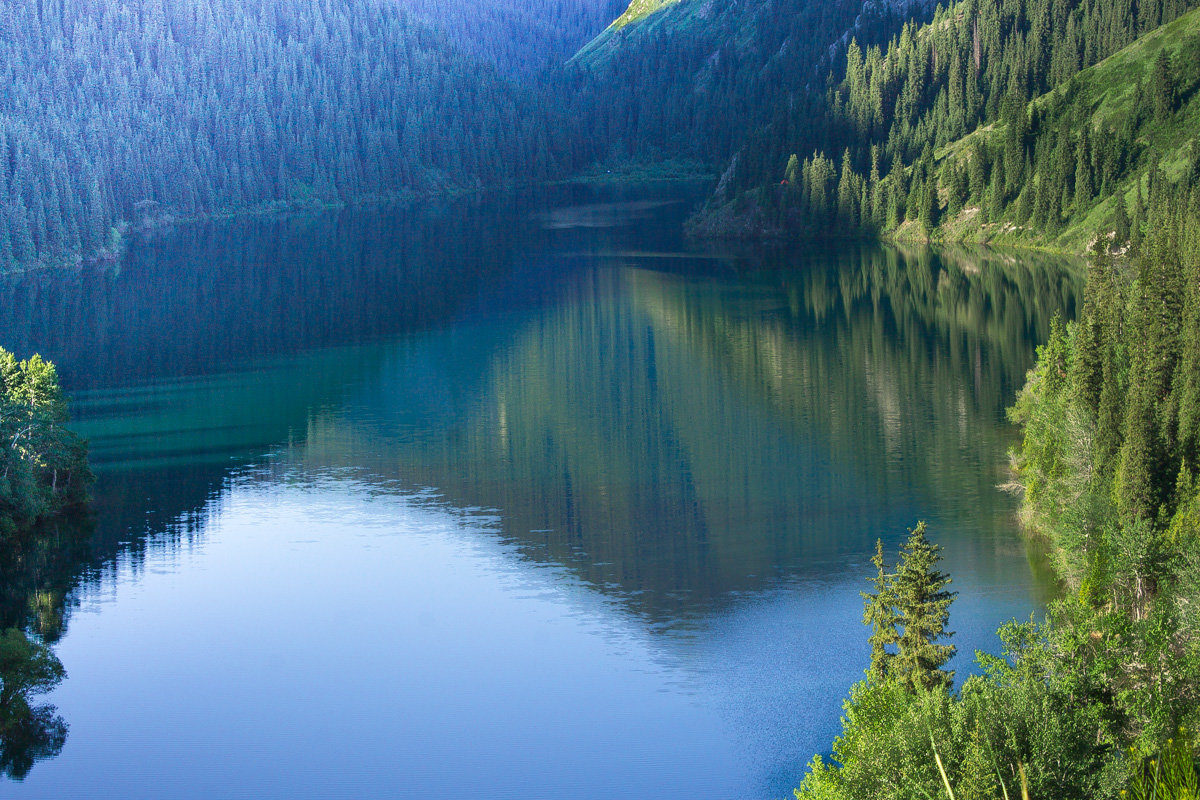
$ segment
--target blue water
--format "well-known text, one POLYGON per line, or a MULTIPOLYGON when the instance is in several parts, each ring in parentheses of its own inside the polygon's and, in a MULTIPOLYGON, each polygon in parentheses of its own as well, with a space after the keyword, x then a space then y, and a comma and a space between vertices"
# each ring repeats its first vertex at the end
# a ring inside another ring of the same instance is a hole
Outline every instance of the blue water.
POLYGON ((95 519, 41 590, 56 589, 54 648, 70 676, 47 698, 71 727, 61 754, 38 761, 23 782, 0 783, 0 795, 25 798, 395 797, 762 798, 789 796, 813 753, 828 752, 847 691, 868 660, 860 608, 876 537, 893 553, 917 519, 927 519, 959 593, 951 614, 961 676, 976 648, 995 649, 997 624, 1038 611, 1053 589, 1015 527, 1015 501, 997 489, 1015 433, 1003 418, 1056 309, 1072 310, 1080 282, 1062 264, 1029 258, 867 246, 738 248, 683 242, 677 231, 692 195, 677 187, 487 199, 434 209, 362 209, 329 215, 193 226, 138 244, 121 266, 0 281, 0 343, 23 354, 38 350, 57 362, 97 470, 95 519))

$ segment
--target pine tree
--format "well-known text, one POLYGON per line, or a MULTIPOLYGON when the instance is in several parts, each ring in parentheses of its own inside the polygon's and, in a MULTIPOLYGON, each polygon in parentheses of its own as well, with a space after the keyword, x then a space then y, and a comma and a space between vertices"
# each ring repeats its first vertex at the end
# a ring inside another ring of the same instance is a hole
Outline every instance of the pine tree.
POLYGON ((888 648, 898 644, 897 619, 893 583, 895 576, 886 572, 881 539, 877 541, 876 553, 871 562, 877 568, 877 575, 872 581, 874 588, 873 593, 859 592, 864 600, 863 622, 871 628, 871 634, 868 640, 871 646, 871 662, 867 673, 872 682, 881 683, 889 677, 895 653, 888 648))
POLYGON ((980 205, 984 202, 986 189, 985 170, 985 153, 983 148, 978 142, 972 146, 971 154, 968 165, 968 191, 969 199, 974 201, 980 205))
POLYGON ((1077 154, 1077 158, 1075 170, 1075 185, 1074 202, 1076 211, 1080 211, 1090 203, 1094 196, 1094 187, 1092 177, 1092 150, 1086 126, 1082 132, 1077 154))
POLYGON ((1099 295, 1104 284, 1104 273, 1112 269, 1107 237, 1100 233, 1095 241, 1093 256, 1090 260, 1083 308, 1074 342, 1074 353, 1071 362, 1071 383, 1076 398, 1094 419, 1099 410, 1101 393, 1103 388, 1104 334, 1099 295))
POLYGON ((797 154, 793 153, 789 158, 786 165, 784 178, 790 185, 796 185, 798 180, 800 164, 797 154))
POLYGON ((1124 424, 1125 439, 1121 448, 1116 489, 1118 508, 1126 518, 1154 519, 1162 499, 1160 489, 1162 459, 1153 399, 1148 386, 1134 381, 1124 424))
POLYGON ((892 589, 899 614, 898 652, 892 663, 892 674, 904 685, 913 690, 950 687, 955 673, 942 669, 957 650, 953 645, 938 643, 940 639, 953 635, 945 629, 949 618, 949 607, 956 593, 945 590, 952 580, 947 575, 936 570, 942 546, 931 543, 926 536, 926 524, 922 521, 913 529, 901 552, 900 562, 892 582, 892 589))
POLYGON ((936 228, 938 221, 937 216, 938 206, 937 182, 935 177, 931 176, 918 198, 918 218, 927 234, 931 232, 936 228))
POLYGON ((1174 112, 1175 102, 1175 88, 1170 59, 1165 50, 1161 50, 1156 60, 1153 72, 1152 85, 1152 113, 1155 121, 1163 121, 1174 112))
POLYGON ((838 183, 837 194, 837 212, 839 225, 843 226, 846 232, 853 231, 859 227, 859 211, 857 204, 859 193, 855 186, 855 175, 851 166, 851 155, 848 147, 843 154, 841 171, 838 183))
POLYGON ((1124 441, 1123 421, 1126 411, 1126 394, 1125 361, 1120 341, 1121 331, 1124 321, 1123 299, 1110 277, 1099 304, 1103 317, 1102 330, 1103 338, 1102 363, 1103 377, 1097 416, 1096 434, 1093 446, 1093 461, 1098 472, 1107 474, 1109 466, 1116 457, 1124 441))
POLYGON ((884 206, 879 167, 879 150, 878 145, 872 145, 871 152, 871 166, 867 184, 868 203, 864 203, 863 216, 864 227, 868 224, 879 226, 883 224, 882 215, 884 206))
POLYGON ((1049 340, 1044 347, 1040 348, 1039 357, 1047 365, 1045 376, 1047 393, 1052 397, 1057 397, 1066 386, 1070 367, 1070 350, 1068 346, 1065 326, 1061 314, 1057 312, 1051 320, 1051 327, 1049 340))
POLYGON ((1123 191, 1116 194, 1116 206, 1114 224, 1114 229, 1115 235, 1113 243, 1113 247, 1120 247, 1130 240, 1131 229, 1131 225, 1123 191))
POLYGON ((1027 185, 1020 193, 1017 200, 1016 220, 1018 224, 1023 226, 1028 224, 1033 214, 1034 200, 1034 190, 1027 185))
POLYGON ((1144 237, 1148 214, 1143 194, 1141 177, 1137 183, 1130 241, 1132 248, 1136 251, 1140 250, 1144 237))
POLYGON ((968 189, 967 174, 956 166, 950 165, 948 177, 948 196, 947 213, 952 217, 962 211, 967 199, 968 189))
POLYGON ((987 205, 988 219, 993 222, 999 221, 1004 213, 1005 201, 1004 161, 998 159, 992 169, 987 205))

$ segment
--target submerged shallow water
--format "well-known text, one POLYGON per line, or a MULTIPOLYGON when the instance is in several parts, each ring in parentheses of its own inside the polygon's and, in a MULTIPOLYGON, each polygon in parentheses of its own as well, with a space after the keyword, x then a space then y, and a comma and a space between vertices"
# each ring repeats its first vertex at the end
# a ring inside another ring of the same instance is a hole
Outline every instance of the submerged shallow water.
POLYGON ((1037 611, 1052 588, 1015 528, 1014 501, 997 490, 1015 433, 1003 419, 1056 309, 1071 314, 1081 282, 1061 264, 1032 258, 852 245, 731 250, 679 241, 680 190, 642 188, 480 200, 418 210, 398 208, 189 227, 140 244, 120 267, 8 278, 0 282, 0 345, 56 360, 98 473, 95 518, 15 589, 4 620, 30 621, 25 595, 44 597, 32 622, 52 642, 70 677, 48 697, 71 728, 63 749, 2 790, 13 797, 784 797, 837 732, 841 700, 868 660, 860 605, 877 536, 892 553, 918 519, 927 519, 959 594, 951 612, 961 676, 976 648, 995 649, 998 623, 1037 611))

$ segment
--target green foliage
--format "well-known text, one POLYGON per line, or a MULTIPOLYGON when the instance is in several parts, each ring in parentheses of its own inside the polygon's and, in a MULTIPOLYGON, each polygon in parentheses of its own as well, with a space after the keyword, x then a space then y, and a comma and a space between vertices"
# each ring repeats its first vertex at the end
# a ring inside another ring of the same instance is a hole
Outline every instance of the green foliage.
POLYGON ((1011 624, 1001 630, 1005 657, 979 655, 984 674, 970 678, 957 696, 943 686, 915 692, 894 681, 856 683, 844 705, 843 732, 833 744, 834 765, 815 758, 795 797, 805 800, 820 798, 849 798, 863 800, 922 797, 989 798, 1020 797, 1023 788, 1033 797, 1115 797, 1119 791, 1120 775, 1105 761, 1111 750, 1104 717, 1086 673, 1066 670, 1057 662, 1055 648, 1064 644, 1033 623, 1011 624))
POLYGON ((1066 332, 1061 317, 1057 316, 1053 320, 1049 343, 1038 348, 1038 361, 1027 377, 1026 382, 1009 414, 1010 419, 1024 428, 1025 436, 1021 450, 1012 456, 1012 465, 1027 498, 1036 503, 1048 517, 1055 519, 1073 509, 1070 488, 1065 488, 1062 479, 1067 472, 1072 430, 1068 420, 1068 394, 1065 390, 1071 365, 1066 332))
POLYGON ((66 428, 67 406, 53 365, 36 356, 20 362, 10 353, 0 348, 0 538, 11 535, 43 518, 85 503, 92 480, 86 461, 86 444, 66 428))
POLYGON ((799 178, 800 170, 800 164, 797 156, 794 152, 789 158, 785 168, 784 179, 790 184, 795 184, 799 178))
MULTIPOLYGON (((1013 622, 1001 628, 1002 656, 976 654, 984 674, 970 677, 955 696, 947 682, 904 682, 905 634, 888 636, 914 620, 914 593, 901 585, 943 587, 926 543, 913 534, 896 574, 888 574, 877 546, 875 590, 865 594, 864 621, 871 626, 872 660, 868 681, 853 687, 834 752, 837 765, 814 760, 797 798, 982 797, 1195 797, 1193 748, 1172 734, 1200 721, 1200 482, 1195 475, 1195 395, 1200 366, 1193 339, 1200 270, 1200 217, 1196 189, 1158 179, 1150 187, 1142 249, 1133 255, 1134 271, 1115 265, 1103 238, 1095 249, 1080 320, 1069 326, 1056 319, 1010 415, 1025 431, 1014 461, 1026 520, 1049 540, 1053 561, 1067 591, 1043 624, 1013 622)), ((944 605, 934 603, 930 617, 944 625, 944 605)))
POLYGON ((29 638, 21 630, 13 628, 6 631, 0 638, 0 709, 11 710, 15 704, 26 702, 30 696, 45 693, 53 689, 65 676, 65 669, 47 646, 29 638))
MULTIPOLYGON (((804 107, 807 123, 791 118, 752 139, 737 160, 737 185, 747 188, 767 176, 746 174, 757 161, 748 151, 757 145, 824 155, 832 145, 847 149, 858 174, 865 174, 875 152, 882 181, 903 189, 908 199, 906 219, 921 222, 913 227, 877 204, 858 217, 859 228, 897 236, 1026 243, 1080 249, 1099 225, 1116 225, 1118 247, 1131 237, 1137 245, 1145 217, 1129 219, 1125 196, 1137 180, 1145 182, 1158 158, 1171 164, 1170 172, 1192 186, 1190 153, 1200 110, 1195 91, 1200 82, 1200 14, 1189 0, 1148 4, 1056 2, 1052 0, 962 0, 938 11, 928 24, 909 23, 885 48, 846 45, 844 78, 833 81, 819 115, 804 107), (926 150, 937 147, 936 160, 926 150)), ((803 207, 785 221, 784 230, 791 235, 817 235, 854 226, 854 219, 839 212, 835 225, 810 220, 803 207)))
POLYGON ((922 520, 912 531, 901 551, 900 561, 890 587, 898 613, 898 624, 901 630, 897 643, 897 654, 889 670, 898 682, 912 689, 947 688, 953 684, 953 673, 942 669, 955 652, 954 646, 937 641, 951 635, 946 629, 949 617, 949 607, 954 595, 945 588, 951 581, 948 575, 937 570, 941 547, 930 542, 926 534, 926 525, 922 520))
MULTIPOLYGON (((1154 753, 1175 727, 1200 716, 1200 650, 1195 605, 1200 599, 1196 569, 1200 564, 1200 502, 1194 477, 1193 392, 1200 380, 1190 317, 1200 275, 1200 258, 1193 251, 1200 229, 1195 188, 1152 180, 1141 249, 1132 258, 1136 270, 1124 274, 1111 260, 1103 243, 1096 246, 1080 321, 1064 331, 1059 327, 1039 353, 1039 360, 1011 413, 1024 428, 1025 439, 1014 461, 1024 492, 1024 517, 1049 539, 1060 576, 1071 594, 1053 609, 1045 650, 1056 657, 1038 656, 1046 674, 1057 673, 1075 698, 1091 698, 1073 715, 1090 715, 1111 748, 1133 746, 1154 753)), ((1102 767, 1114 784, 1115 756, 1107 756, 1102 767)))
POLYGON ((873 581, 874 592, 860 594, 864 600, 863 622, 871 628, 870 641, 872 652, 868 676, 875 682, 892 681, 912 691, 953 685, 953 673, 941 669, 955 653, 955 647, 937 641, 953 634, 945 629, 949 616, 949 607, 955 593, 945 590, 951 579, 936 569, 942 547, 928 541, 926 524, 922 521, 910 531, 894 574, 886 571, 881 540, 877 541, 876 553, 872 560, 878 571, 873 581))
POLYGON ((877 541, 876 553, 871 562, 877 569, 877 574, 873 581, 874 593, 860 593, 864 600, 863 622, 872 630, 868 640, 871 646, 871 659, 867 675, 875 682, 881 682, 888 676, 890 663, 894 657, 894 646, 898 644, 899 636, 897 625, 899 619, 896 610, 896 602, 892 584, 894 576, 886 572, 881 539, 877 541))
MULTIPOLYGON (((856 800, 895 799, 941 795, 943 791, 930 740, 957 744, 957 734, 965 733, 962 717, 954 713, 962 708, 953 702, 945 688, 913 694, 896 682, 886 681, 882 683, 864 682, 856 683, 844 705, 843 732, 834 742, 833 753, 837 765, 826 765, 819 757, 811 763, 809 773, 795 793, 798 799, 852 798, 856 800)), ((958 764, 956 750, 941 753, 953 769, 958 764)))
POLYGON ((1200 764, 1197 760, 1186 729, 1181 729, 1176 736, 1169 739, 1162 751, 1155 756, 1134 759, 1127 796, 1132 800, 1195 800, 1200 797, 1200 764))

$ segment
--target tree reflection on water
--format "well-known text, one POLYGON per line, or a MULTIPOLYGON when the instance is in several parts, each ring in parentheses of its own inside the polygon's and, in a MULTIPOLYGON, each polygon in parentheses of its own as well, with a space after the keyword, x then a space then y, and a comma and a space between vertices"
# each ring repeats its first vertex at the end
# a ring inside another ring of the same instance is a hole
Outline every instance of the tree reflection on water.
POLYGON ((61 752, 67 737, 68 725, 51 704, 33 705, 30 699, 51 690, 66 676, 64 668, 49 646, 16 628, 10 628, 0 638, 0 774, 15 780, 23 780, 37 761, 55 757, 61 752))

